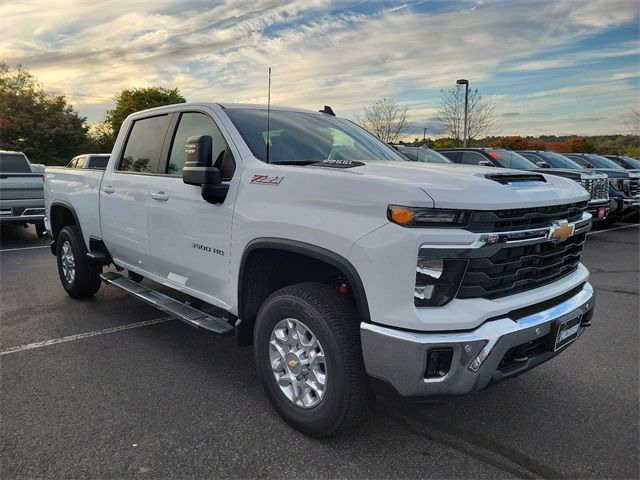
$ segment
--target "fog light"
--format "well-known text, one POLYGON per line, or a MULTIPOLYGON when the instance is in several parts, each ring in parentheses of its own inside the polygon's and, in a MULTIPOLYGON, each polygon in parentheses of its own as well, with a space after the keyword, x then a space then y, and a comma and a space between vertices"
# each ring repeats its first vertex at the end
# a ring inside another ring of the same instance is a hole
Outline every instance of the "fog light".
POLYGON ((425 373, 425 378, 430 379, 437 378, 441 378, 447 375, 450 372, 453 355, 453 348, 435 348, 430 350, 429 350, 427 358, 427 365, 425 373))

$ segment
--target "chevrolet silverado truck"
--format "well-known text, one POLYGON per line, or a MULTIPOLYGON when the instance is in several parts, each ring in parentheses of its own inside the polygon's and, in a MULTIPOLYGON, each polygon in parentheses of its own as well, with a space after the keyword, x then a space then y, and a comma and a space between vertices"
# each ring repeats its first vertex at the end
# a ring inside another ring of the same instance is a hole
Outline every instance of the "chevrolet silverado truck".
POLYGON ((11 151, 0 151, 0 225, 14 224, 23 225, 34 224, 38 237, 44 237, 45 233, 44 218, 45 214, 44 207, 44 189, 43 182, 44 166, 30 162, 24 153, 11 151))
POLYGON ((584 168, 607 174, 609 178, 610 214, 608 219, 609 223, 629 216, 640 211, 640 171, 636 170, 628 170, 608 158, 595 154, 573 153, 568 153, 566 156, 584 168))
POLYGON ((590 196, 586 211, 591 213, 594 221, 601 221, 607 218, 609 211, 609 199, 607 175, 593 171, 586 172, 572 169, 574 168, 581 169, 581 167, 565 157, 563 161, 557 158, 562 156, 553 152, 544 152, 544 159, 541 152, 536 152, 537 156, 527 155, 521 152, 510 151, 502 148, 452 148, 439 151, 445 156, 455 163, 492 166, 502 168, 511 168, 543 173, 539 169, 544 168, 544 175, 555 175, 570 179, 580 184, 589 192, 590 196))
POLYGON ((328 107, 320 112, 239 104, 189 103, 136 112, 124 121, 105 171, 47 167, 45 189, 47 219, 61 283, 71 298, 95 295, 102 282, 119 288, 189 324, 219 334, 235 334, 240 345, 253 345, 257 375, 269 400, 286 422, 309 436, 332 436, 356 425, 374 394, 421 400, 466 394, 522 373, 561 353, 591 324, 595 297, 587 269, 579 261, 592 216, 585 212, 589 195, 578 183, 555 176, 489 168, 453 165, 446 169, 408 160, 354 123, 334 116, 328 107))

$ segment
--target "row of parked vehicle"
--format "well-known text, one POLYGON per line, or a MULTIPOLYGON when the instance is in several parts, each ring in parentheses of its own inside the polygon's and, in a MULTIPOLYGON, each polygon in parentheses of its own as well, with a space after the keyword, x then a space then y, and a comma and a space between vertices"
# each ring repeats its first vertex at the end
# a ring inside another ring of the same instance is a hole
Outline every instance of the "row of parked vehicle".
POLYGON ((540 173, 555 175, 571 179, 581 184, 591 195, 587 211, 592 214, 594 221, 606 221, 610 223, 626 218, 638 212, 640 207, 640 160, 628 156, 602 155, 582 153, 573 153, 561 154, 550 151, 527 150, 513 151, 500 148, 450 148, 437 151, 428 148, 394 144, 394 148, 404 155, 408 160, 443 165, 460 164, 514 169, 532 172, 532 181, 540 173))

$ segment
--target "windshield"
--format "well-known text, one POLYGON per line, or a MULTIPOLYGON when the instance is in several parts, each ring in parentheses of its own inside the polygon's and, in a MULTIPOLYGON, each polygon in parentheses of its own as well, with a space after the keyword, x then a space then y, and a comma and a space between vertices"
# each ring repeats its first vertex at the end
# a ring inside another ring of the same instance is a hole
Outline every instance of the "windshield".
POLYGON ((501 167, 506 168, 521 169, 526 170, 539 168, 538 166, 524 157, 512 151, 501 149, 487 149, 486 153, 494 159, 501 167))
POLYGON ((559 154, 555 152, 542 152, 538 154, 544 158, 544 159, 551 167, 556 168, 580 169, 583 167, 575 161, 563 155, 559 154))
POLYGON ((640 169, 640 160, 633 158, 634 157, 623 156, 622 158, 626 161, 629 167, 636 169, 640 169))
POLYGON ((617 169, 624 170, 624 168, 613 161, 599 155, 591 154, 586 155, 586 156, 592 165, 598 168, 602 168, 617 169))
POLYGON ((375 137, 353 123, 330 115, 288 111, 271 111, 269 121, 269 129, 267 133, 267 111, 262 109, 226 109, 225 111, 256 158, 267 162, 267 140, 269 145, 268 154, 268 163, 306 164, 329 160, 354 161, 407 161, 392 149, 375 137))
POLYGON ((31 173, 30 167, 25 156, 21 153, 0 153, 0 172, 9 173, 31 173))
POLYGON ((401 152, 411 160, 414 161, 432 163, 453 163, 443 155, 433 150, 426 148, 422 147, 414 148, 408 148, 404 147, 406 148, 401 148, 401 152))

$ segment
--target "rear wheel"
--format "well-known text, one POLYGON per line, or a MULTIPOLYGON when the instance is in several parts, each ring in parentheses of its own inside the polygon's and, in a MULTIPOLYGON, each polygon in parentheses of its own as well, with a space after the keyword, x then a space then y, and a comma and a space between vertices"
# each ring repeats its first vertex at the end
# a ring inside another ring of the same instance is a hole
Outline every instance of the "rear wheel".
POLYGON ((363 363, 360 342, 358 317, 353 303, 330 287, 323 284, 307 283, 283 288, 270 296, 263 304, 258 314, 254 334, 254 350, 258 373, 265 392, 272 404, 285 421, 305 434, 316 437, 327 437, 339 434, 353 427, 362 418, 368 398, 368 382, 363 363))
POLYGON ((78 227, 73 224, 62 229, 57 240, 57 260, 59 275, 63 286, 68 295, 74 298, 82 298, 91 296, 97 292, 100 287, 101 282, 100 275, 102 271, 102 266, 94 262, 86 256, 87 252, 82 236, 78 227))

